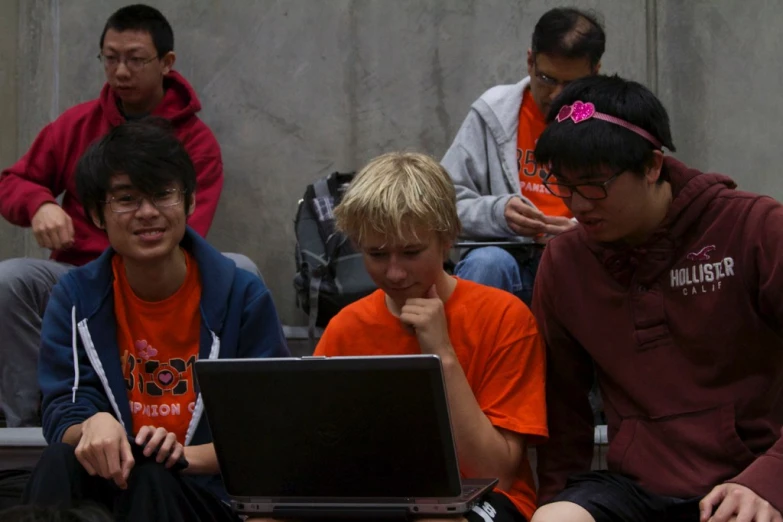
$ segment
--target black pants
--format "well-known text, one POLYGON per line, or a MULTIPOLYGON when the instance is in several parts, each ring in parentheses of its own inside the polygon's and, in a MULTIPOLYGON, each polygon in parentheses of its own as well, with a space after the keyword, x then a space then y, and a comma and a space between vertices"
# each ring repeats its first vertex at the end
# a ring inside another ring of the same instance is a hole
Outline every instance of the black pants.
POLYGON ((23 496, 23 503, 63 508, 77 507, 84 503, 97 504, 104 507, 119 521, 229 521, 233 522, 240 520, 225 503, 190 477, 168 470, 162 465, 151 460, 136 463, 130 474, 126 491, 119 489, 111 480, 90 476, 78 461, 72 446, 62 443, 55 443, 46 448, 28 483, 23 496))
POLYGON ((646 490, 627 477, 606 471, 592 471, 575 475, 569 478, 565 489, 549 502, 567 501, 576 504, 587 510, 596 522, 657 522, 663 520, 670 522, 698 522, 700 517, 699 504, 702 497, 679 498, 657 495, 646 490))

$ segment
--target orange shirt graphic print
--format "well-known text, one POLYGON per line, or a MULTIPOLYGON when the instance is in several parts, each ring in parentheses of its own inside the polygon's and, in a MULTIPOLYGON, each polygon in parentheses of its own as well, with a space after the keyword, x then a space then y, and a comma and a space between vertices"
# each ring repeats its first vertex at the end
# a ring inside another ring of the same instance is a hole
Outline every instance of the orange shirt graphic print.
POLYGON ((552 216, 573 217, 562 199, 551 194, 542 183, 548 173, 544 167, 539 165, 535 162, 534 153, 536 142, 546 127, 546 122, 528 89, 524 91, 522 103, 520 107, 517 146, 517 161, 521 194, 526 197, 542 212, 546 215, 552 216))
POLYGON ((176 434, 178 442, 184 443, 197 398, 194 386, 193 366, 198 357, 201 323, 200 309, 201 285, 197 263, 187 254, 188 271, 184 283, 173 295, 163 301, 147 302, 137 297, 128 283, 121 257, 115 255, 113 263, 115 277, 114 286, 115 316, 117 324, 117 338, 133 425, 134 435, 144 425, 160 427, 176 434))

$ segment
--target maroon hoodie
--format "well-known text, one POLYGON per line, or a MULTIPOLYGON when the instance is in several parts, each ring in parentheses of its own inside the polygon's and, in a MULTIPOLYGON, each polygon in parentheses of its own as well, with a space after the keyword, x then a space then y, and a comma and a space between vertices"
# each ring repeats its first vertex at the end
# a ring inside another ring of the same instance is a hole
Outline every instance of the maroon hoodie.
POLYGON ((734 190, 735 184, 729 177, 692 170, 672 158, 665 159, 663 175, 672 183, 673 199, 665 221, 646 244, 634 248, 590 242, 580 226, 549 242, 535 283, 534 311, 548 346, 547 381, 550 442, 539 450, 540 501, 546 501, 563 489, 569 475, 590 469, 593 441, 592 415, 587 397, 591 385, 594 360, 605 407, 610 441, 607 459, 609 470, 626 475, 654 493, 685 498, 704 495, 719 483, 734 482, 748 487, 783 512, 783 219, 783 207, 771 198, 734 190))
MULTIPOLYGON (((76 192, 74 172, 77 161, 92 142, 108 133, 109 129, 124 122, 125 118, 119 110, 116 97, 107 83, 102 89, 99 99, 80 104, 68 110, 41 131, 28 151, 17 163, 0 174, 0 214, 11 223, 26 227, 31 226, 31 219, 42 204, 55 201, 56 196, 63 194, 62 208, 72 218, 75 232, 75 242, 71 249, 52 251, 52 258, 62 262, 81 265, 93 260, 109 245, 107 236, 86 218, 76 192)), ((194 90, 179 73, 172 71, 164 78, 165 96, 151 114, 171 120, 177 135, 185 146, 195 166, 197 175, 196 204, 194 212, 187 223, 201 235, 205 237, 214 216, 223 184, 223 167, 219 146, 212 132, 196 115, 201 106, 194 90)))

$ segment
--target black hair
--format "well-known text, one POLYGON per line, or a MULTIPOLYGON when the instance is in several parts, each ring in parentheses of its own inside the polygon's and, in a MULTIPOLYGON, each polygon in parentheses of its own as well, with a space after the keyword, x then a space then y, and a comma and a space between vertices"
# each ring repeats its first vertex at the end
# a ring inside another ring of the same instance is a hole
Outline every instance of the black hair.
POLYGON ((75 176, 77 193, 83 205, 86 216, 90 216, 91 211, 96 212, 100 222, 104 222, 104 203, 113 176, 120 174, 128 175, 133 186, 144 194, 152 194, 162 190, 172 183, 181 183, 183 191, 186 215, 190 207, 190 199, 196 188, 196 173, 191 158, 181 142, 174 134, 169 120, 157 117, 148 117, 127 122, 115 127, 105 136, 90 146, 77 163, 75 176))
POLYGON ((535 27, 532 38, 532 54, 542 53, 570 59, 587 58, 594 69, 600 61, 605 51, 606 36, 598 15, 595 11, 584 11, 570 7, 565 8, 555 8, 548 11, 540 18, 535 27))
POLYGON ((0 522, 109 522, 113 520, 111 516, 103 508, 90 504, 86 504, 78 508, 62 509, 58 508, 29 505, 17 506, 0 511, 0 522))
POLYGON ((106 33, 110 28, 118 32, 131 31, 140 31, 149 33, 156 49, 158 58, 162 58, 174 49, 174 37, 172 27, 160 11, 152 7, 142 4, 134 4, 119 9, 110 16, 105 25, 101 35, 99 48, 102 49, 106 33))
POLYGON ((653 152, 656 148, 650 141, 632 131, 615 124, 596 119, 589 119, 576 124, 570 118, 558 123, 554 121, 561 107, 579 101, 592 103, 596 111, 620 118, 647 131, 670 151, 676 151, 672 141, 668 114, 656 96, 642 84, 616 76, 595 75, 571 82, 552 103, 547 119, 549 124, 538 140, 535 150, 536 161, 543 165, 550 165, 550 173, 559 173, 565 169, 581 172, 609 167, 614 171, 628 170, 641 174, 653 158, 653 152))

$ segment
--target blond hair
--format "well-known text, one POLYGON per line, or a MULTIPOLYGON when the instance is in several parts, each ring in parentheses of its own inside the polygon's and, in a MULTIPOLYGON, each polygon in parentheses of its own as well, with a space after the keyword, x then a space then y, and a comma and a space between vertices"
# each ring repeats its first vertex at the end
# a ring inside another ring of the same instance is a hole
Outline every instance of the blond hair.
POLYGON ((392 152, 382 155, 374 159, 362 169, 352 182, 340 204, 334 210, 337 228, 360 246, 370 232, 376 232, 386 236, 391 244, 404 244, 419 240, 417 230, 427 230, 435 232, 442 241, 453 242, 460 233, 460 225, 456 207, 456 199, 454 186, 447 172, 436 160, 424 154, 392 152))

